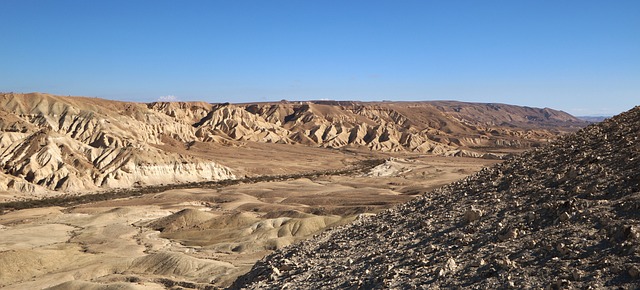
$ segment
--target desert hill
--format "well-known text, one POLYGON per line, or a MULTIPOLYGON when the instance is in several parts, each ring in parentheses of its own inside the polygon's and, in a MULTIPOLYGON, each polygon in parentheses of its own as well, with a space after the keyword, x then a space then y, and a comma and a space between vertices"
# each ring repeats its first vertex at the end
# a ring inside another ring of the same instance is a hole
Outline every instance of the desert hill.
POLYGON ((640 285, 640 140, 640 106, 598 124, 589 126, 552 144, 532 150, 444 187, 427 193, 421 197, 372 217, 362 217, 351 224, 322 234, 274 253, 257 263, 250 272, 236 281, 232 288, 269 289, 375 289, 468 288, 479 289, 542 288, 549 289, 580 288, 589 289, 612 288, 637 289, 640 285))
POLYGON ((168 115, 151 110, 144 104, 116 102, 98 99, 61 97, 42 94, 1 94, 0 99, 1 116, 0 127, 0 165, 4 168, 0 175, 0 190, 18 191, 37 194, 52 190, 68 192, 89 191, 101 188, 115 188, 149 184, 172 183, 233 178, 233 172, 213 161, 166 150, 153 146, 162 143, 163 137, 175 135, 196 138, 190 125, 176 122, 168 115))
POLYGON ((111 101, 96 98, 66 97, 37 93, 25 94, 5 93, 0 95, 0 176, 0 191, 24 192, 36 195, 50 191, 83 192, 106 188, 123 188, 148 185, 234 178, 233 170, 220 164, 201 152, 197 154, 190 147, 211 143, 215 146, 243 146, 249 142, 295 144, 332 148, 359 148, 387 152, 403 151, 429 153, 447 156, 498 157, 502 154, 488 151, 530 148, 554 138, 560 133, 574 130, 585 123, 564 112, 499 104, 479 104, 441 101, 435 102, 382 102, 376 103, 319 101, 242 104, 210 104, 202 102, 156 102, 147 104, 111 101))

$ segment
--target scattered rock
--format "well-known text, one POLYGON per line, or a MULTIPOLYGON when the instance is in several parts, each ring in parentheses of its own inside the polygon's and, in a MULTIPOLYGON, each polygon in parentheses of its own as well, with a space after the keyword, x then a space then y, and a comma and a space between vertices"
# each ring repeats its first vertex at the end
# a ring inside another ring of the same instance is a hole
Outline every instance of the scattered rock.
POLYGON ((476 209, 472 207, 472 208, 466 211, 464 215, 464 218, 467 223, 471 223, 475 221, 480 219, 482 217, 483 213, 481 210, 477 209, 476 209))
POLYGON ((636 265, 632 265, 634 266, 629 267, 628 274, 634 279, 636 279, 640 277, 640 266, 636 265))
POLYGON ((508 257, 503 257, 495 260, 496 265, 500 267, 500 268, 507 269, 512 268, 516 266, 516 264, 513 260, 512 262, 508 257))
POLYGON ((502 241, 507 241, 512 239, 516 239, 518 236, 518 229, 514 228, 510 228, 512 229, 509 229, 503 234, 499 236, 499 239, 502 241))
POLYGON ((446 263, 444 268, 448 271, 452 272, 456 270, 457 269, 457 265, 455 260, 453 258, 449 258, 446 263))
POLYGON ((276 267, 275 266, 271 266, 271 269, 272 271, 270 276, 271 280, 277 280, 281 274, 280 270, 276 267))
POLYGON ((447 272, 444 268, 440 267, 439 266, 436 270, 436 273, 437 277, 441 278, 445 276, 447 273, 447 272))
POLYGON ((574 269, 571 273, 571 277, 572 277, 574 281, 580 281, 584 275, 583 271, 576 269, 574 269))
POLYGON ((480 267, 486 265, 486 261, 484 259, 480 258, 481 259, 474 260, 471 264, 471 266, 476 267, 480 267))

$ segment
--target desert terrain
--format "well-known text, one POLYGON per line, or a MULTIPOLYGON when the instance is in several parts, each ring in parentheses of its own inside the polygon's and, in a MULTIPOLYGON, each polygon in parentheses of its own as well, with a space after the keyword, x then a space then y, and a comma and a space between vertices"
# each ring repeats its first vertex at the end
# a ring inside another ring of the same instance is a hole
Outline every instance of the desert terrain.
MULTIPOLYGON (((267 256, 280 249, 298 249, 303 241, 317 234, 324 238, 334 228, 352 227, 407 202, 415 203, 441 193, 438 188, 503 162, 511 163, 515 155, 533 148, 543 148, 559 137, 582 128, 587 124, 561 111, 504 105, 451 102, 375 103, 318 101, 241 104, 178 103, 128 103, 89 98, 9 93, 1 95, 0 180, 0 286, 4 289, 180 289, 213 289, 243 285, 281 287, 289 275, 262 277, 264 258, 281 266, 281 256, 267 256), (78 202, 78 196, 102 197, 78 202)), ((466 210, 468 204, 449 204, 457 211, 466 210)), ((303 289, 321 286, 300 284, 303 289)), ((288 267, 278 266, 280 274, 288 267)))
POLYGON ((549 145, 534 149, 404 203, 373 216, 361 217, 351 224, 338 227, 290 247, 279 250, 258 262, 251 271, 237 280, 231 289, 422 289, 426 288, 515 289, 638 289, 640 285, 640 140, 640 106, 567 136, 549 145))
POLYGON ((447 156, 502 158, 501 150, 521 150, 543 144, 563 133, 574 131, 587 123, 566 113, 546 108, 542 109, 499 104, 482 104, 453 102, 375 103, 347 102, 291 102, 244 104, 212 104, 200 102, 157 102, 149 104, 113 101, 82 97, 64 97, 38 93, 26 94, 0 93, 0 164, 4 168, 0 175, 0 191, 21 192, 16 198, 39 198, 57 192, 73 193, 139 186, 184 183, 213 180, 234 179, 239 174, 267 174, 274 169, 251 167, 257 172, 243 172, 244 168, 233 168, 222 163, 235 154, 250 155, 251 151, 228 151, 233 147, 261 149, 251 145, 278 144, 305 145, 310 147, 351 150, 363 149, 379 152, 408 152, 447 156))
POLYGON ((395 204, 405 202, 431 189, 461 178, 497 161, 458 157, 415 156, 411 158, 390 161, 367 172, 343 176, 334 176, 236 185, 215 189, 179 189, 136 197, 98 202, 70 207, 50 207, 15 211, 0 216, 0 259, 5 266, 0 271, 0 280, 4 289, 45 288, 66 282, 59 289, 92 287, 99 290, 105 285, 125 285, 133 289, 158 289, 175 284, 188 288, 224 287, 229 285, 238 276, 248 271, 258 259, 271 252, 331 227, 348 223, 359 216, 376 213, 395 204))
POLYGON ((0 290, 211 290, 294 289, 309 290, 360 289, 585 289, 640 290, 640 0, 596 1, 158 1, 0 0, 0 290))

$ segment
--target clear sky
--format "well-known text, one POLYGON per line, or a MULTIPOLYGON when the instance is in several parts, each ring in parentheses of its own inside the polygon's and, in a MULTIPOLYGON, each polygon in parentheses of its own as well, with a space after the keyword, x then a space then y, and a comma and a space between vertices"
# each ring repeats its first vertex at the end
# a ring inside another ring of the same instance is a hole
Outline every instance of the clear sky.
POLYGON ((494 1, 324 0, 189 1, 89 0, 67 1, 0 0, 0 92, 44 92, 62 95, 77 95, 145 102, 166 98, 215 102, 233 102, 322 99, 353 100, 455 100, 481 102, 496 102, 561 109, 576 115, 606 115, 615 114, 640 104, 640 0, 567 1, 517 0, 494 1))

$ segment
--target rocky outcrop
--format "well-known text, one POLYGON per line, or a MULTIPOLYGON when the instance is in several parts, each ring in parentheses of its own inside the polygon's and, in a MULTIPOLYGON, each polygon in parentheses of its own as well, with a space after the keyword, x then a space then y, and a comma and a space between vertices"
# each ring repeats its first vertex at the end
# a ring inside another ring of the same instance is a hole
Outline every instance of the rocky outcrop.
POLYGON ((430 192, 410 202, 371 217, 363 217, 350 224, 278 251, 257 263, 251 271, 237 280, 231 289, 403 289, 448 288, 497 289, 551 289, 582 288, 589 289, 612 288, 637 289, 640 285, 640 135, 640 106, 597 125, 592 125, 547 146, 537 148, 447 186, 430 192))
MULTIPOLYGON (((0 137, 0 165, 4 169, 0 179, 0 190, 34 193, 45 193, 49 190, 69 192, 83 192, 106 188, 124 188, 136 186, 224 179, 233 178, 231 170, 214 162, 157 148, 168 138, 185 142, 196 139, 195 130, 189 122, 176 122, 169 115, 147 109, 146 105, 141 104, 114 102, 96 99, 59 97, 43 94, 2 94, 0 98, 0 104, 3 109, 0 124, 3 131, 0 137)), ((192 118, 198 118, 196 110, 192 118)))
POLYGON ((202 137, 205 141, 209 140, 208 136, 221 136, 241 141, 251 141, 273 143, 291 143, 287 136, 291 133, 279 125, 268 122, 262 116, 253 114, 241 107, 223 104, 216 107, 204 118, 196 124, 198 128, 197 135, 202 137))

